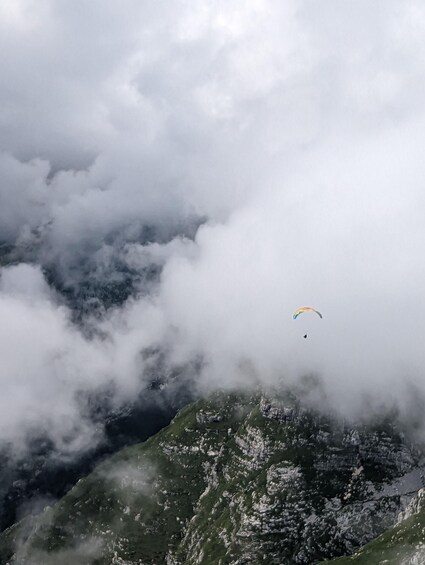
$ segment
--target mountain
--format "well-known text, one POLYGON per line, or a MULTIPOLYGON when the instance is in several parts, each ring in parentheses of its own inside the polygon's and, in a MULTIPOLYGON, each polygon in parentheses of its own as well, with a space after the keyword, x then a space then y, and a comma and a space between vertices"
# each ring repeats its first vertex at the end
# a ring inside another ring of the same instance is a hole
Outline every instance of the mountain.
POLYGON ((324 416, 303 404, 291 393, 259 393, 252 395, 222 392, 188 406, 180 411, 171 424, 145 442, 126 448, 98 466, 55 505, 48 507, 37 517, 28 517, 4 532, 0 538, 0 563, 28 564, 147 565, 184 565, 312 564, 339 556, 351 554, 394 524, 400 512, 404 511, 422 484, 422 454, 397 429, 392 417, 355 425, 330 416, 324 416))
POLYGON ((398 565, 423 565, 425 561, 425 490, 421 489, 411 502, 405 511, 400 514, 397 524, 390 528, 376 539, 367 544, 352 556, 340 558, 327 562, 327 565, 398 565))
POLYGON ((90 415, 102 433, 101 439, 93 448, 67 457, 58 454, 51 442, 41 434, 35 435, 31 438, 30 447, 19 456, 10 451, 9 445, 0 449, 0 531, 12 525, 19 516, 40 511, 40 505, 49 500, 54 500, 62 496, 83 476, 87 475, 97 463, 125 446, 134 444, 146 439, 168 424, 177 411, 177 407, 181 407, 184 397, 179 398, 177 394, 174 403, 170 402, 168 394, 162 391, 145 390, 145 398, 138 399, 124 410, 114 411, 108 408, 106 402, 100 407, 94 406, 90 415))

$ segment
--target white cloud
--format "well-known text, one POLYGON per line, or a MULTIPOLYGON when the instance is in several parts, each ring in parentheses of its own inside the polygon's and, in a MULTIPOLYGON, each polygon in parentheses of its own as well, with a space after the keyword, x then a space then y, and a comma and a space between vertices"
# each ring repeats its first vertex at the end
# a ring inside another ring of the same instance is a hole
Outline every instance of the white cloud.
POLYGON ((140 273, 151 264, 165 269, 153 295, 133 298, 98 322, 107 339, 84 339, 35 266, 3 270, 0 291, 0 307, 7 323, 2 329, 0 346, 5 356, 1 379, 9 401, 4 413, 4 438, 37 420, 47 429, 52 421, 77 422, 81 412, 74 393, 114 382, 122 402, 140 388, 143 370, 140 353, 144 347, 164 345, 178 363, 202 353, 209 364, 200 379, 200 387, 297 377, 307 371, 320 371, 336 401, 343 409, 361 400, 364 391, 388 398, 399 395, 407 377, 424 391, 422 338, 424 327, 422 246, 425 239, 423 220, 425 52, 422 45, 425 10, 420 2, 331 2, 256 0, 248 2, 135 2, 58 2, 21 0, 0 9, 0 69, 3 79, 0 88, 0 233, 2 240, 29 245, 37 234, 37 258, 44 263, 52 261, 75 269, 90 255, 100 277, 108 277, 116 255, 129 268, 140 273), (291 319, 292 311, 306 303, 322 310, 324 320, 291 319), (192 243, 182 236, 185 223, 196 215, 208 218, 192 243), (139 242, 139 231, 148 224, 164 235, 157 241, 139 242))

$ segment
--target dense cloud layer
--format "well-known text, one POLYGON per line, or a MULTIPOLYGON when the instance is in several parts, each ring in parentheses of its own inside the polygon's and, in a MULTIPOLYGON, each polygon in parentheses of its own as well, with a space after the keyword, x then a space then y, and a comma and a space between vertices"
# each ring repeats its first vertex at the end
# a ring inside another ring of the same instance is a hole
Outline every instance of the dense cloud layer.
POLYGON ((80 449, 99 433, 81 416, 80 393, 113 387, 118 405, 137 395, 146 380, 143 351, 154 348, 167 351, 171 364, 181 365, 202 358, 199 390, 225 386, 294 381, 309 372, 321 374, 333 403, 344 410, 360 404, 365 393, 382 402, 403 401, 407 381, 425 393, 425 355, 421 337, 425 335, 424 270, 420 260, 425 231, 423 222, 425 166, 422 151, 425 141, 425 9, 420 1, 331 2, 260 0, 225 2, 108 2, 5 0, 0 4, 0 241, 19 250, 14 260, 32 262, 2 268, 0 283, 0 383, 0 440, 21 439, 35 426, 50 430, 59 449, 80 449), (91 281, 120 283, 123 272, 132 274, 131 298, 114 308, 76 326, 69 303, 47 282, 53 269, 65 289, 91 281), (293 322, 291 313, 301 305, 314 305, 323 312, 323 321, 306 315, 293 322))

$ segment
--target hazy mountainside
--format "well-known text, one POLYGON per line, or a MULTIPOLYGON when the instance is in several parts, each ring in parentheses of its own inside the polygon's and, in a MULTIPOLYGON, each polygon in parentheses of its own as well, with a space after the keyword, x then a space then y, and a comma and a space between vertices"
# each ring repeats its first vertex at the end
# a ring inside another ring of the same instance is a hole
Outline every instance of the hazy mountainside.
POLYGON ((422 488, 418 494, 411 502, 408 507, 399 517, 398 523, 389 529, 376 539, 366 545, 352 556, 347 558, 342 557, 331 561, 327 565, 347 565, 351 564, 358 565, 423 565, 425 561, 425 492, 422 488))
MULTIPOLYGON (((34 424, 26 449, 17 452, 10 443, 0 444, 0 531, 12 525, 18 518, 37 511, 47 500, 61 497, 83 476, 90 472, 98 461, 126 446, 143 441, 169 423, 179 409, 193 399, 188 381, 191 377, 190 368, 184 367, 184 383, 179 380, 181 369, 168 364, 165 352, 158 349, 140 351, 144 371, 141 375, 140 394, 124 406, 114 405, 114 388, 78 392, 82 416, 98 432, 92 445, 78 452, 59 454, 45 432, 34 424)), ((85 335, 92 331, 90 319, 124 303, 128 297, 138 293, 146 293, 155 282, 162 267, 147 256, 145 269, 133 270, 124 262, 126 241, 120 241, 120 234, 116 234, 116 238, 99 244, 98 255, 102 249, 107 258, 102 261, 88 249, 81 249, 77 258, 63 265, 61 261, 54 261, 40 245, 35 235, 26 245, 15 245, 0 241, 0 267, 10 267, 22 264, 39 264, 59 303, 67 306, 71 319, 85 335)), ((164 242, 181 232, 182 237, 193 237, 201 220, 193 220, 183 233, 182 226, 174 226, 170 233, 161 233, 153 227, 146 226, 133 236, 147 250, 152 242, 164 242)))
POLYGON ((164 258, 155 254, 155 250, 175 240, 192 241, 200 225, 207 220, 202 217, 188 217, 184 223, 177 221, 168 225, 160 225, 148 224, 133 226, 130 232, 112 232, 104 239, 90 238, 84 241, 78 249, 73 249, 60 255, 52 250, 49 241, 49 225, 45 226, 38 234, 37 230, 25 241, 14 244, 0 240, 0 267, 26 263, 40 266, 50 287, 56 291, 59 299, 70 308, 73 321, 82 326, 89 316, 101 316, 109 309, 122 305, 128 298, 148 294, 158 282, 163 266, 164 258))
POLYGON ((140 442, 167 425, 177 410, 178 402, 174 405, 168 402, 165 396, 151 393, 148 401, 137 403, 120 412, 106 414, 104 421, 99 424, 103 437, 93 448, 67 457, 58 455, 49 441, 43 437, 35 437, 31 443, 31 449, 24 452, 21 456, 11 455, 6 447, 0 453, 0 531, 15 523, 18 517, 37 511, 46 500, 61 497, 83 476, 92 470, 96 463, 125 446, 140 442))
POLYGON ((145 442, 125 449, 97 467, 93 473, 80 481, 63 499, 35 518, 27 518, 2 534, 0 554, 2 563, 29 564, 51 563, 108 564, 181 565, 185 564, 236 565, 261 563, 274 564, 313 564, 327 558, 350 554, 391 526, 422 484, 420 453, 405 441, 390 420, 372 425, 352 425, 325 417, 303 408, 293 396, 216 394, 211 399, 199 401, 181 410, 170 425, 145 442))
POLYGON ((40 430, 34 429, 32 436, 28 438, 28 448, 19 453, 14 452, 13 446, 0 444, 0 531, 10 526, 18 519, 30 513, 38 512, 39 508, 49 499, 55 500, 63 495, 83 476, 90 472, 99 461, 126 446, 144 441, 169 423, 179 409, 193 399, 189 387, 184 386, 187 381, 179 382, 180 375, 177 369, 171 371, 158 353, 150 352, 151 362, 151 374, 147 379, 149 383, 134 400, 125 407, 115 408, 110 401, 110 391, 80 399, 85 408, 85 417, 99 433, 97 440, 93 445, 79 452, 59 453, 47 436, 40 430))

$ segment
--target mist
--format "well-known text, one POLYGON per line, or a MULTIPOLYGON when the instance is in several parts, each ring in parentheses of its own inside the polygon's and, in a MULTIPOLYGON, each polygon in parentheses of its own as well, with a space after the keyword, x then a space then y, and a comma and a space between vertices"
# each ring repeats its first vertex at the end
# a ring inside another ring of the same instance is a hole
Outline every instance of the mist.
POLYGON ((425 9, 420 2, 329 2, 261 0, 207 3, 125 1, 119 6, 112 2, 4 0, 0 8, 0 211, 0 359, 0 441, 23 446, 32 430, 40 429, 51 438, 59 452, 78 452, 99 441, 103 432, 87 418, 83 395, 112 390, 115 406, 123 406, 142 393, 153 376, 146 351, 163 351, 171 368, 198 364, 196 379, 186 379, 195 395, 221 388, 271 386, 297 383, 307 374, 319 375, 331 404, 343 414, 359 412, 366 396, 371 407, 396 404, 406 411, 412 388, 425 395, 425 302, 422 296, 425 272, 421 259, 425 230, 423 219, 425 166, 422 151, 425 141, 425 9), (293 321, 291 313, 304 304, 321 310, 323 319, 306 314, 293 321), (99 299, 98 288, 113 288, 112 299, 99 299))

